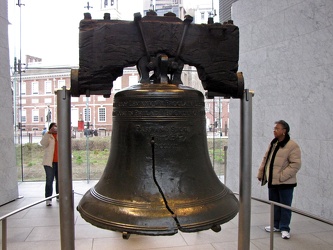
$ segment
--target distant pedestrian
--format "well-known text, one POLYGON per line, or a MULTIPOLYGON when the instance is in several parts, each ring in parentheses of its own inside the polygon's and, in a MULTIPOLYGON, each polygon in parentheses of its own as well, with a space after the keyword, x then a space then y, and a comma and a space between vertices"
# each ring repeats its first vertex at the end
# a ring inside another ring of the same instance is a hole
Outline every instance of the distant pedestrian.
MULTIPOLYGON (((290 129, 288 123, 282 120, 275 122, 274 133, 275 138, 271 141, 260 166, 257 177, 263 186, 268 182, 268 188, 269 200, 274 201, 289 206, 292 204, 293 194, 294 189, 297 185, 296 173, 298 172, 301 167, 301 152, 300 148, 296 142, 290 139, 289 132, 290 129)), ((290 239, 290 232, 291 210, 278 206, 274 206, 274 227, 272 231, 277 232, 281 232, 283 239, 290 239)), ((267 232, 271 231, 270 225, 264 228, 267 232)))
MULTIPOLYGON (((56 194, 60 193, 59 192, 58 179, 58 148, 57 127, 57 123, 51 123, 49 127, 49 131, 44 134, 40 143, 44 149, 44 155, 42 164, 43 164, 45 170, 46 176, 45 194, 45 198, 52 196, 53 192, 53 184, 54 178, 56 181, 56 194)), ((46 200, 46 206, 52 206, 52 199, 46 200)))
POLYGON ((44 127, 42 132, 42 136, 44 136, 44 135, 47 131, 46 127, 44 127))

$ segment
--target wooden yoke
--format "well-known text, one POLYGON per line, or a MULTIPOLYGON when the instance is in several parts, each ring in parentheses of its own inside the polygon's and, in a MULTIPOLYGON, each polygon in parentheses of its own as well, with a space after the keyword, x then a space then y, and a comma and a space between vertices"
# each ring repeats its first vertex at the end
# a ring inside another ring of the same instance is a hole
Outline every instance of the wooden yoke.
POLYGON ((109 97, 115 80, 122 75, 125 67, 137 66, 140 76, 140 83, 161 83, 161 79, 171 84, 182 84, 181 75, 184 64, 196 67, 200 79, 208 97, 221 96, 239 98, 243 95, 244 85, 241 73, 237 73, 239 56, 239 29, 231 21, 227 23, 191 24, 193 18, 187 15, 183 22, 172 13, 168 13, 163 16, 157 16, 155 12, 151 11, 142 19, 140 13, 134 14, 134 21, 110 20, 110 15, 106 14, 103 20, 93 20, 88 12, 80 23, 79 44, 79 70, 72 70, 72 81, 71 92, 73 96, 88 95, 94 94, 109 97), (168 69, 161 70, 161 58, 163 58, 163 67, 168 69), (165 73, 171 76, 166 78, 165 73))

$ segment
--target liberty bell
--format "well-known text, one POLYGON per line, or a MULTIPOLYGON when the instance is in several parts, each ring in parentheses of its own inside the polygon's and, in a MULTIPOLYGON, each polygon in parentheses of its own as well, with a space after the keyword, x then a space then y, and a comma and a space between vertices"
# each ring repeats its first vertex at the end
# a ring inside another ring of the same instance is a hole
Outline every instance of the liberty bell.
MULTIPOLYGON (((162 53, 146 54, 139 48, 135 57, 131 58, 132 49, 127 51, 125 63, 121 64, 121 59, 117 58, 112 67, 113 71, 98 72, 101 68, 109 66, 98 62, 90 67, 85 59, 92 58, 91 53, 100 53, 101 46, 92 45, 91 50, 80 50, 80 71, 72 71, 72 85, 74 94, 103 92, 103 79, 109 78, 114 79, 120 74, 119 65, 136 62, 141 79, 140 83, 117 92, 114 97, 113 110, 113 125, 110 155, 103 173, 98 183, 83 196, 77 208, 83 218, 88 222, 101 228, 122 232, 125 239, 131 234, 156 235, 171 235, 179 232, 194 232, 211 229, 217 232, 221 230, 220 225, 229 221, 237 215, 240 205, 234 194, 219 180, 214 171, 209 156, 207 141, 204 96, 200 91, 183 85, 180 77, 182 68, 187 59, 177 54, 174 58, 169 56, 180 51, 168 52, 167 48, 162 53), (98 76, 98 87, 94 88, 92 75, 98 76)), ((135 20, 139 23, 123 23, 130 26, 131 34, 138 31, 144 43, 146 53, 156 44, 144 35, 145 26, 160 24, 161 33, 166 30, 164 21, 156 22, 156 16, 152 23, 148 20, 135 20)), ((82 22, 80 33, 86 39, 94 36, 91 27, 95 27, 96 37, 107 24, 109 33, 118 34, 111 29, 118 29, 119 21, 115 27, 111 22, 102 21, 100 26, 88 19, 82 22), (86 31, 89 36, 84 36, 86 31)), ((242 82, 237 78, 236 65, 222 88, 229 96, 239 97, 243 89, 242 82)), ((222 81, 217 74, 205 70, 206 66, 201 68, 199 76, 208 83, 222 81)), ((178 19, 170 18, 166 23, 176 29, 180 28, 191 33, 189 23, 179 23, 178 19)), ((109 43, 116 44, 115 37, 96 39, 92 41, 107 41, 103 62, 110 63, 113 59, 107 55, 109 43)), ((183 35, 177 38, 180 44, 177 48, 185 48, 184 32, 179 32, 183 35)), ((223 28, 225 35, 229 29, 238 34, 236 29, 232 25, 223 28)), ((216 92, 214 85, 206 85, 216 92)), ((133 47, 141 43, 133 42, 133 47)), ((137 39, 137 33, 131 41, 137 39)), ((225 72, 220 75, 225 78, 225 72)), ((220 41, 225 42, 226 38, 220 41)))

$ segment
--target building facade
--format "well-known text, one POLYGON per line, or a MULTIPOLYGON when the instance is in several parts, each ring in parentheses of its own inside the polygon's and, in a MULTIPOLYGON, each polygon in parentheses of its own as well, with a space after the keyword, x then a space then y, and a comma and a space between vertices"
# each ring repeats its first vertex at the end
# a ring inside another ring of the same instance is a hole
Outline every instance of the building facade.
POLYGON ((110 15, 113 20, 116 19, 121 19, 121 15, 119 11, 119 5, 118 0, 100 0, 99 6, 98 7, 98 11, 103 13, 105 12, 110 13, 110 15))
POLYGON ((231 17, 231 12, 232 4, 239 0, 220 0, 219 3, 219 13, 220 21, 221 23, 226 22, 233 19, 231 17))
MULTIPOLYGON (((42 131, 44 127, 48 127, 49 123, 57 120, 57 105, 56 90, 65 87, 70 90, 70 69, 54 68, 41 68, 37 69, 26 69, 20 74, 14 74, 12 77, 12 88, 14 95, 14 121, 16 121, 16 128, 26 131, 42 131)), ((74 131, 78 130, 79 121, 83 121, 85 125, 92 129, 112 130, 112 123, 110 114, 112 114, 113 95, 109 98, 93 95, 89 97, 83 96, 71 98, 71 124, 74 131)), ((138 75, 136 70, 132 69, 124 70, 124 75, 115 82, 112 90, 112 94, 118 91, 122 88, 127 87, 138 82, 138 75)))
POLYGON ((170 12, 175 13, 177 17, 178 17, 183 20, 185 16, 185 10, 183 6, 183 0, 143 0, 143 4, 144 14, 144 16, 146 12, 150 10, 154 10, 157 14, 158 16, 162 16, 167 13, 170 12))
MULTIPOLYGON (((19 74, 15 73, 12 77, 12 89, 14 96, 14 126, 17 132, 21 130, 38 136, 46 126, 47 129, 51 122, 57 121, 57 105, 56 90, 65 87, 69 90, 71 86, 70 79, 70 68, 36 68, 31 69, 27 68, 19 74)), ((95 130, 99 133, 112 130, 113 97, 116 92, 124 88, 137 84, 139 80, 139 76, 136 68, 128 68, 124 69, 123 76, 118 78, 113 84, 110 99, 97 95, 74 97, 71 98, 71 124, 73 132, 81 131, 82 127, 78 124, 84 123, 86 129, 95 130)), ((213 131, 225 134, 229 125, 229 116, 228 112, 229 104, 229 99, 216 98, 214 99, 205 99, 207 131, 213 131)), ((195 70, 186 70, 182 76, 184 85, 190 86, 204 92, 200 81, 195 70)))

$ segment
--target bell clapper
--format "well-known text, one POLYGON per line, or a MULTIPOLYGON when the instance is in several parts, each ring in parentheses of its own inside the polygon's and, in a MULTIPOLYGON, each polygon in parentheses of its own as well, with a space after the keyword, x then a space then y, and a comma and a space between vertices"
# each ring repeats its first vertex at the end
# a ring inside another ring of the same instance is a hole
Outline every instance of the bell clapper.
POLYGON ((131 234, 127 232, 123 232, 122 234, 122 238, 126 240, 128 240, 129 239, 131 234))

